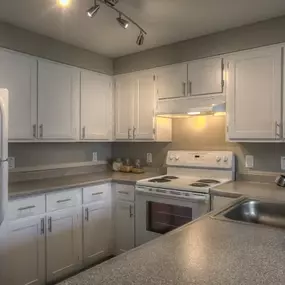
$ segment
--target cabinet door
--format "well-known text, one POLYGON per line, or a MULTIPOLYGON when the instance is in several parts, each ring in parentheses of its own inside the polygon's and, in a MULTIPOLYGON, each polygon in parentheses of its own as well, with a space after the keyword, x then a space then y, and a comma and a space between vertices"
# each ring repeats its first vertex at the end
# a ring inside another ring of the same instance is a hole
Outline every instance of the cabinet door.
POLYGON ((135 226, 134 225, 134 203, 123 201, 117 201, 116 205, 115 220, 115 235, 116 253, 119 254, 134 248, 134 244, 135 240, 134 235, 135 226))
POLYGON ((38 70, 38 113, 39 135, 40 138, 48 140, 71 140, 77 138, 77 128, 79 120, 78 116, 79 110, 79 71, 75 68, 59 64, 46 61, 39 61, 38 70))
POLYGON ((132 75, 127 75, 121 76, 116 77, 116 81, 115 86, 116 86, 115 95, 115 135, 116 139, 132 139, 133 122, 134 112, 134 95, 136 92, 136 82, 132 75))
POLYGON ((220 58, 214 58, 212 59, 206 59, 194 61, 188 63, 188 95, 198 95, 218 93, 223 93, 223 60, 220 58))
POLYGON ((37 62, 34 58, 16 53, 3 50, 0 50, 0 88, 6 88, 9 92, 9 140, 30 140, 34 139, 36 135, 37 113, 37 62))
POLYGON ((184 64, 179 64, 165 67, 157 69, 156 74, 157 81, 156 84, 158 99, 166 99, 173 98, 182 97, 186 96, 187 90, 187 64, 183 63, 184 64))
POLYGON ((80 262, 80 236, 81 232, 80 223, 80 212, 76 208, 72 208, 66 210, 58 211, 48 215, 47 222, 47 238, 46 242, 47 256, 47 281, 50 282, 55 280, 60 279, 68 275, 77 270, 80 262))
POLYGON ((111 231, 111 208, 103 205, 99 203, 100 204, 92 204, 84 207, 84 213, 85 217, 84 222, 84 262, 87 264, 95 263, 101 260, 109 255, 110 255, 111 231))
POLYGON ((155 78, 153 73, 146 73, 144 74, 140 74, 136 77, 137 91, 135 94, 134 103, 134 122, 133 135, 133 139, 137 139, 154 140, 154 122, 155 116, 154 118, 155 104, 155 78))
POLYGON ((81 74, 81 139, 90 140, 112 140, 112 77, 92 72, 82 71, 81 74))
POLYGON ((37 217, 37 218, 22 219, 9 224, 9 229, 7 243, 8 241, 8 275, 9 285, 36 285, 45 284, 45 230, 44 226, 45 218, 41 218, 37 217))
POLYGON ((281 120, 281 47, 270 47, 243 52, 230 56, 227 66, 228 73, 227 86, 227 102, 228 124, 228 136, 230 139, 249 140, 275 140, 281 138, 280 128, 281 120))

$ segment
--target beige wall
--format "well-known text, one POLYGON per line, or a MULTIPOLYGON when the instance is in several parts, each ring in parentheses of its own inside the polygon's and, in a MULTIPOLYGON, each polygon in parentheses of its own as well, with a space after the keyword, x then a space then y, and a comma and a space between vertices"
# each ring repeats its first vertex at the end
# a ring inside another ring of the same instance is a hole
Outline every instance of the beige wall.
POLYGON ((138 53, 118 58, 114 60, 114 73, 118 74, 141 70, 166 65, 217 55, 273 44, 285 42, 285 34, 284 30, 285 24, 285 16, 250 25, 229 30, 173 44, 152 49, 138 53))
POLYGON ((280 156, 285 155, 285 144, 277 143, 268 143, 264 144, 256 143, 229 143, 225 141, 225 116, 199 116, 186 119, 173 119, 173 143, 113 143, 112 149, 113 153, 113 157, 120 157, 124 158, 129 157, 133 159, 140 158, 145 164, 146 155, 147 151, 153 153, 153 166, 158 167, 164 164, 165 158, 168 150, 205 150, 209 151, 218 150, 224 151, 225 150, 233 151, 237 158, 237 168, 240 173, 246 172, 244 165, 244 158, 246 154, 254 155, 255 161, 254 170, 262 171, 277 172, 281 171, 280 166, 280 156))
POLYGON ((28 31, 0 21, 0 47, 6 48, 48 59, 78 67, 112 75, 113 73, 113 64, 112 60, 104 56, 61 42, 48 37, 34 33, 28 31))

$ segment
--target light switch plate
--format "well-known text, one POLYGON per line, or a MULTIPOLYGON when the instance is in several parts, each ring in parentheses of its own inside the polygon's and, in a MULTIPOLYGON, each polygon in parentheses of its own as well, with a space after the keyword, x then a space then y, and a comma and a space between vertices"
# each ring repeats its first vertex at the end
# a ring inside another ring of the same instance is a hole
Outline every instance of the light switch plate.
POLYGON ((246 155, 245 158, 245 167, 248 168, 253 168, 254 166, 254 156, 250 155, 246 155))
POLYGON ((285 157, 281 157, 281 170, 285 170, 285 157))
POLYGON ((15 157, 8 157, 8 163, 9 169, 14 169, 15 167, 15 157))
POLYGON ((147 153, 147 158, 146 161, 147 159, 147 164, 152 164, 152 153, 147 153))
POLYGON ((98 161, 98 157, 97 152, 93 152, 92 159, 93 162, 97 162, 98 161))

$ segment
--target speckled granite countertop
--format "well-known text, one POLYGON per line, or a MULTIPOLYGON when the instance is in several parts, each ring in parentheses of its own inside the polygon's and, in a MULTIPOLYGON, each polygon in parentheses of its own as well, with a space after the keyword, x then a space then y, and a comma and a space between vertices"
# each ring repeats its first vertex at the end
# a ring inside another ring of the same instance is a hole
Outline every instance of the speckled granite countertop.
POLYGON ((215 187, 211 190, 211 194, 219 196, 230 197, 236 198, 244 195, 252 197, 256 197, 272 199, 277 200, 285 200, 285 188, 277 186, 275 183, 263 183, 247 181, 237 181, 228 183, 215 187))
POLYGON ((96 173, 86 174, 70 176, 65 176, 57 178, 53 178, 43 179, 21 182, 13 183, 9 184, 9 199, 22 198, 26 196, 35 195, 65 189, 80 187, 107 182, 110 181, 121 183, 131 184, 135 184, 139 180, 156 176, 159 174, 155 173, 131 174, 124 173, 113 172, 100 172, 96 173))
POLYGON ((249 285, 256 284, 285 285, 285 257, 284 250, 285 235, 283 230, 260 226, 250 226, 242 224, 217 220, 204 216, 203 218, 172 233, 159 238, 151 242, 92 268, 58 284, 61 285, 97 285, 101 284, 108 285, 149 285, 153 284, 174 285, 206 285, 249 285))

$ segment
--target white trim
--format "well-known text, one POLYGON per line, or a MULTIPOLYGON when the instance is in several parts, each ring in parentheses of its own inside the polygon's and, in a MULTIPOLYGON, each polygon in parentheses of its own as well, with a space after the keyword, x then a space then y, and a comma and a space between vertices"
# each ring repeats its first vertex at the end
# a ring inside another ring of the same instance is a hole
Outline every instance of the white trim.
POLYGON ((70 168, 77 167, 92 166, 101 165, 105 165, 109 162, 105 161, 99 161, 95 162, 92 161, 88 162, 83 162, 65 163, 57 164, 43 165, 28 167, 22 167, 11 169, 9 171, 10 173, 29 172, 40 171, 57 169, 70 168))

